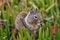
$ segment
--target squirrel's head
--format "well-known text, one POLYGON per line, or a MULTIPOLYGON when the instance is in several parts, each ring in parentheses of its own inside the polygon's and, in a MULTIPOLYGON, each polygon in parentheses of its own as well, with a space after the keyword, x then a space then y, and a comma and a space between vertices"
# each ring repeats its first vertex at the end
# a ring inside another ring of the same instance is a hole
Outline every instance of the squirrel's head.
POLYGON ((40 28, 42 23, 42 16, 40 12, 39 12, 37 8, 36 9, 29 12, 25 19, 25 21, 27 25, 29 30, 35 30, 40 28))

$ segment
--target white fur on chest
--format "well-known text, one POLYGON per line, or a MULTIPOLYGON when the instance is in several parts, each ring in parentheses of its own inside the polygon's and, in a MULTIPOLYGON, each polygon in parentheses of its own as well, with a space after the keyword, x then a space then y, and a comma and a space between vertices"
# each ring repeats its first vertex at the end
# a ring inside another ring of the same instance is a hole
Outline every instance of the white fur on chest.
POLYGON ((31 25, 27 22, 28 18, 29 14, 30 16, 30 11, 26 17, 25 16, 25 21, 26 25, 30 27, 31 25))

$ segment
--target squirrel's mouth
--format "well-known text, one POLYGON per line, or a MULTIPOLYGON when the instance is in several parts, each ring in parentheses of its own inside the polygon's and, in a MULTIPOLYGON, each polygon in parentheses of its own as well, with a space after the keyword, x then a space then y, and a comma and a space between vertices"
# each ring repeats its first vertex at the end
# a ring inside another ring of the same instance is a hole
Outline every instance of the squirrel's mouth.
POLYGON ((41 27, 42 25, 42 21, 38 21, 37 25, 37 29, 41 27))
POLYGON ((37 24, 33 26, 33 24, 31 28, 34 30, 36 30, 40 28, 42 24, 43 23, 38 22, 40 23, 37 23, 37 24))
POLYGON ((42 21, 37 21, 37 24, 31 26, 31 30, 35 30, 39 29, 42 25, 42 21))

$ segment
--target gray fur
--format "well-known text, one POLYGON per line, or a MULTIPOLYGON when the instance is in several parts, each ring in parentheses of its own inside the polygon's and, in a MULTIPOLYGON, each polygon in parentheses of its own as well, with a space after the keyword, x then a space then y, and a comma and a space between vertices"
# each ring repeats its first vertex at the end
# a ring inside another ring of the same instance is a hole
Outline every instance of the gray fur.
MULTIPOLYGON (((41 24, 41 21, 42 21, 42 16, 40 16, 41 15, 37 9, 30 11, 25 17, 24 15, 21 15, 25 13, 21 13, 21 14, 17 15, 16 20, 15 20, 15 27, 18 30, 22 29, 22 28, 26 28, 29 29, 30 31, 35 31, 38 30, 41 26, 40 24, 41 24), (34 16, 37 16, 37 20, 34 19, 34 16), (35 25, 36 24, 36 25, 35 25)), ((26 14, 26 13, 25 14, 26 14)))

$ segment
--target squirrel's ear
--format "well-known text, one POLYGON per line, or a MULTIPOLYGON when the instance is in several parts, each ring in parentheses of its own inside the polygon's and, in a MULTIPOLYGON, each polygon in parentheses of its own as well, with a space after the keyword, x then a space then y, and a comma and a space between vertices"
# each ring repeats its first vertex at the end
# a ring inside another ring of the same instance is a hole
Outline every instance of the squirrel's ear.
POLYGON ((36 9, 35 9, 31 11, 30 10, 30 14, 40 13, 39 12, 37 7, 36 9))
POLYGON ((31 12, 30 10, 30 14, 33 14, 34 13, 33 9, 31 12))
POLYGON ((36 8, 35 11, 35 13, 39 13, 38 8, 36 8))

